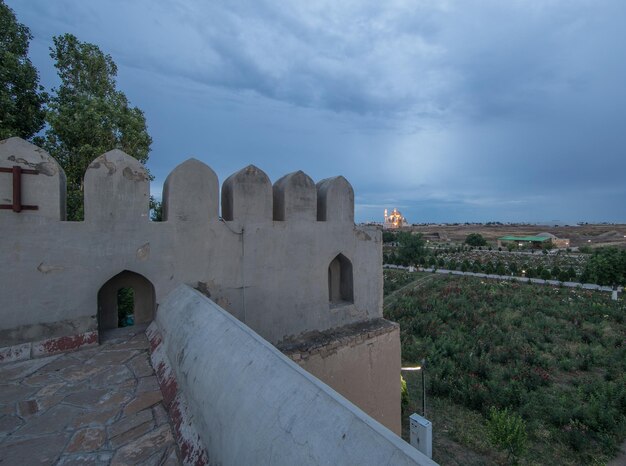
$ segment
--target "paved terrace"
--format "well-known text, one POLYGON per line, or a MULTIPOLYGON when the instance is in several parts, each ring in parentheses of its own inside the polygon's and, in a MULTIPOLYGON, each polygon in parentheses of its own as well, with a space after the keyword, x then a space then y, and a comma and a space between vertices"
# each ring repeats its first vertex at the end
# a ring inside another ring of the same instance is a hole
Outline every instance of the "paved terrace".
POLYGON ((139 464, 144 465, 181 465, 169 418, 163 406, 162 397, 149 357, 148 342, 141 326, 114 330, 105 336, 100 346, 71 353, 0 365, 0 465, 58 464, 103 465, 139 464))

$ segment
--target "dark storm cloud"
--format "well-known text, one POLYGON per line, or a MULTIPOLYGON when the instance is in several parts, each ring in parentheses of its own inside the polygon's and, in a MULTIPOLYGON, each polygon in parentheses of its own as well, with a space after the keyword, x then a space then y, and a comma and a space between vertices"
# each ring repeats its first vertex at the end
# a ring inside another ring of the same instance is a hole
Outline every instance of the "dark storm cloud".
POLYGON ((159 181, 184 155, 210 153, 225 175, 251 161, 268 170, 273 177, 301 167, 317 178, 343 172, 356 187, 359 219, 377 217, 384 206, 404 205, 410 220, 534 220, 549 219, 578 220, 588 218, 625 221, 626 121, 626 56, 621 45, 626 42, 626 3, 618 0, 405 1, 373 2, 289 2, 267 1, 217 2, 152 0, 92 2, 73 0, 9 2, 18 15, 35 32, 34 61, 51 84, 51 65, 44 62, 51 36, 68 31, 107 50, 120 66, 120 85, 135 104, 145 110, 155 142, 150 164, 159 181))

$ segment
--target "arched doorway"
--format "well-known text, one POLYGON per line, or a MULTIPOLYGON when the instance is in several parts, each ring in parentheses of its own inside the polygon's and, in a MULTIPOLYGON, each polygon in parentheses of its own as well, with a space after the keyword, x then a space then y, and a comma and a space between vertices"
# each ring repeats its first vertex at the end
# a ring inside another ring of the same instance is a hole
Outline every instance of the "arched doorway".
POLYGON ((100 332, 110 329, 118 328, 120 316, 119 311, 121 306, 130 306, 133 310, 135 324, 149 323, 153 320, 155 311, 155 294, 154 287, 150 281, 141 275, 130 271, 126 270, 109 279, 101 288, 98 293, 98 328, 100 332))
POLYGON ((338 254, 331 262, 328 268, 328 279, 329 301, 331 305, 354 303, 353 294, 353 278, 352 265, 350 260, 342 254, 338 254))

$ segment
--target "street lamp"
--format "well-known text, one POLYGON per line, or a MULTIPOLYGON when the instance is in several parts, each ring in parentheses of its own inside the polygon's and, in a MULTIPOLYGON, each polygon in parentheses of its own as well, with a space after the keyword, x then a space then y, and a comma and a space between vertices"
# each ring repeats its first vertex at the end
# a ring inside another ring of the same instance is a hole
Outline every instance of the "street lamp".
POLYGON ((422 376, 422 416, 425 417, 425 398, 426 394, 425 381, 425 359, 422 359, 421 366, 407 367, 402 367, 401 370, 404 371, 420 371, 422 376))

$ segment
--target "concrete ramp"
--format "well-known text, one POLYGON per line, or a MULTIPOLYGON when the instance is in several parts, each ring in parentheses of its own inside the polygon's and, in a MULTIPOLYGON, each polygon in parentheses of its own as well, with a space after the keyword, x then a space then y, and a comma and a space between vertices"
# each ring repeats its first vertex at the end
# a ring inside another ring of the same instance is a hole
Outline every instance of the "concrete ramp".
POLYGON ((436 464, 326 385, 302 369, 256 333, 200 293, 182 284, 169 294, 159 307, 150 339, 167 360, 175 383, 170 383, 185 400, 187 413, 192 418, 181 423, 193 428, 206 451, 209 464, 232 465, 410 465, 432 465, 436 464))

